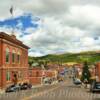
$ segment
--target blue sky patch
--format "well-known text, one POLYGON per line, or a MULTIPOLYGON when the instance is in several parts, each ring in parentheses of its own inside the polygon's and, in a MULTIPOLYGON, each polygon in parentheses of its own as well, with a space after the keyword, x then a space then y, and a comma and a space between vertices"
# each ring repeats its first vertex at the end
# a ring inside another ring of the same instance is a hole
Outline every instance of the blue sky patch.
POLYGON ((14 27, 16 29, 20 30, 22 32, 21 36, 27 35, 31 33, 24 32, 29 28, 33 28, 34 30, 38 28, 39 25, 36 23, 40 20, 37 16, 36 18, 34 17, 33 19, 31 14, 25 14, 16 18, 8 19, 7 19, 3 21, 0 21, 0 27, 5 27, 10 28, 14 27))

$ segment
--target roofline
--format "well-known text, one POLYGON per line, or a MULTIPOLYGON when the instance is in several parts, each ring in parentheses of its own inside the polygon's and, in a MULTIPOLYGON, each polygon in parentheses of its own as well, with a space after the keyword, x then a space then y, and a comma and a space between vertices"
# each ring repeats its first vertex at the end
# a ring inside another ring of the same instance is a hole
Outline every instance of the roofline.
POLYGON ((0 32, 0 38, 2 38, 14 43, 23 47, 27 49, 30 49, 30 47, 29 47, 24 44, 19 40, 18 41, 15 37, 15 39, 11 36, 4 32, 0 32))

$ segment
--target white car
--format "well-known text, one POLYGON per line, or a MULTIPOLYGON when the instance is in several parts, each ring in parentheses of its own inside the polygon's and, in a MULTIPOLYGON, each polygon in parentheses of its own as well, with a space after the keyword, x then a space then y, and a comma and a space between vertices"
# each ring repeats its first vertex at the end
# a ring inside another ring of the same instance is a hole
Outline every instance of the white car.
POLYGON ((76 85, 80 85, 82 82, 81 83, 80 79, 76 78, 73 78, 73 83, 76 85))

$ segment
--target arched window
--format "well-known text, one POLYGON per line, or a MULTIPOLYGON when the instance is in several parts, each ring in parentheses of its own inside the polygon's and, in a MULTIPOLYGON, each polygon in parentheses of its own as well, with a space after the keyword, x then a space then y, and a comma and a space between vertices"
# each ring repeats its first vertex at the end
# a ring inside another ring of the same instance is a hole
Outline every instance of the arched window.
POLYGON ((17 57, 17 62, 20 63, 20 52, 18 52, 17 57))
POLYGON ((9 48, 6 48, 6 63, 9 63, 10 59, 10 55, 9 48))
POLYGON ((13 49, 12 56, 12 63, 15 63, 15 51, 13 49))

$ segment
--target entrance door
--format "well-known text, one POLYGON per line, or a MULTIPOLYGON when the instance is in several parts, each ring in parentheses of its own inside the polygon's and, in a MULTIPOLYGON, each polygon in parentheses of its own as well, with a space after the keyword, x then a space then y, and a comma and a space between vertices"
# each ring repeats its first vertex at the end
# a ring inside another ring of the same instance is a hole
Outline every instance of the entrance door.
POLYGON ((12 78, 13 84, 15 84, 16 85, 18 81, 18 77, 17 72, 13 72, 13 80, 12 78))

